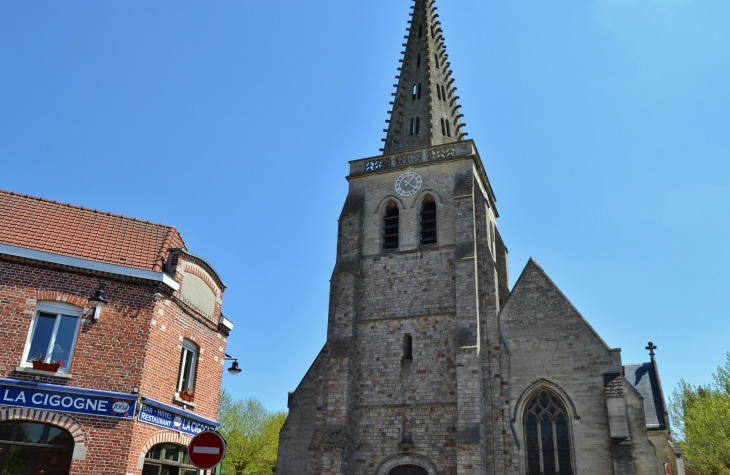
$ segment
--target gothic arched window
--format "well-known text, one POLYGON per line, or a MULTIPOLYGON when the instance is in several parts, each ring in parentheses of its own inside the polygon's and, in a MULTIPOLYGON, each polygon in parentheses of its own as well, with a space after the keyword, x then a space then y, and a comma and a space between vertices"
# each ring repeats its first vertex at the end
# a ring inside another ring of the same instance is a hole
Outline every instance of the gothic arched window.
POLYGON ((431 196, 427 196, 423 201, 421 207, 421 244, 431 244, 437 242, 437 227, 436 202, 431 196))
POLYGON ((527 475, 572 475, 571 448, 568 421, 568 413, 562 401, 549 391, 544 389, 538 392, 528 403, 524 414, 524 424, 527 458, 527 475))
POLYGON ((386 205, 384 218, 383 219, 383 249, 397 249, 399 244, 399 207, 392 201, 386 205))

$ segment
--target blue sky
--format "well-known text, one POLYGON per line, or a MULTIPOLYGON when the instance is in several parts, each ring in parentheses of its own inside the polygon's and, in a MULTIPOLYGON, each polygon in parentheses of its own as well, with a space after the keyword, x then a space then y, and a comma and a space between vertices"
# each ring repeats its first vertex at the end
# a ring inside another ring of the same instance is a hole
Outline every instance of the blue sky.
MULTIPOLYGON (((192 252, 208 258, 228 283, 223 312, 237 324, 227 351, 239 357, 244 371, 235 378, 225 374, 224 386, 238 396, 255 396, 271 409, 285 409, 288 390, 293 391, 325 341, 329 280, 334 263, 337 219, 347 191, 348 160, 378 155, 411 1, 407 0, 254 2, 250 1, 62 1, 0 2, 0 188, 178 226, 192 252)), ((439 0, 438 6, 469 136, 476 141, 498 199, 500 230, 509 248, 512 283, 532 255, 611 347, 621 347, 625 363, 647 361, 646 342, 654 341, 666 393, 681 379, 705 384, 730 349, 728 323, 730 304, 730 87, 730 2, 723 0, 516 0, 439 0)))

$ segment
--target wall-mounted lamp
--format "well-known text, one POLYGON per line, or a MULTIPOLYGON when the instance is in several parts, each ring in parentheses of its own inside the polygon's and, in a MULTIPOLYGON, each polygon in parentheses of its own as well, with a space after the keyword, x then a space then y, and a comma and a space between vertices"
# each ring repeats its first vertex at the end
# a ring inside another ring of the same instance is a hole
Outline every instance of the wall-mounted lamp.
POLYGON ((233 375, 237 375, 243 371, 239 368, 237 358, 234 358, 227 354, 225 354, 225 356, 224 360, 231 360, 233 361, 231 365, 228 369, 228 372, 233 375))
POLYGON ((108 302, 104 297, 104 284, 100 284, 98 289, 96 291, 94 296, 88 299, 90 306, 94 307, 94 314, 93 319, 96 320, 98 319, 102 307, 107 306, 108 302))

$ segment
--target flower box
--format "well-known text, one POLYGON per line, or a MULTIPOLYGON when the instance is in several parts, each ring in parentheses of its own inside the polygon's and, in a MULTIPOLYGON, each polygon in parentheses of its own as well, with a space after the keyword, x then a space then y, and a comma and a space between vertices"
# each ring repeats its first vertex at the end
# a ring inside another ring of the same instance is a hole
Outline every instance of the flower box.
POLYGON ((179 397, 184 400, 186 401, 193 402, 194 400, 194 395, 190 394, 189 393, 184 391, 180 391, 179 393, 179 397))
POLYGON ((43 361, 38 361, 34 360, 32 363, 33 369, 44 371, 53 372, 57 372, 61 366, 62 362, 47 363, 43 361))

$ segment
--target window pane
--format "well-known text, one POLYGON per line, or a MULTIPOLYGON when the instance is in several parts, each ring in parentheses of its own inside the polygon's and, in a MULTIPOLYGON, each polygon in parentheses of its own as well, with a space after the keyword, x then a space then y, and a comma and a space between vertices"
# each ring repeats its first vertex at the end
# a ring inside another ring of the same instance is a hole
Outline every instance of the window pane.
POLYGON ((555 475, 556 471, 555 457, 553 437, 553 429, 552 424, 545 415, 540 424, 542 443, 542 450, 544 475, 555 475))
POLYGON ((142 473, 142 475, 159 475, 160 467, 158 466, 145 464, 142 473))
POLYGON ((540 466, 539 445, 537 425, 534 416, 530 415, 526 424, 527 449, 528 467, 528 475, 540 475, 540 466))
POLYGON ((177 462, 179 459, 179 450, 178 446, 172 445, 165 445, 164 448, 165 448, 164 455, 164 460, 177 462))
POLYGON ((557 445, 558 449, 559 469, 561 475, 572 475, 570 448, 569 436, 567 422, 561 413, 556 424, 557 445))
POLYGON ((11 435, 14 422, 10 421, 11 422, 4 422, 0 423, 0 440, 11 440, 10 437, 11 435))
POLYGON ((181 458, 180 462, 184 465, 192 465, 189 458, 187 448, 181 446, 180 450, 181 454, 181 458))
POLYGON ((147 459, 160 460, 161 458, 162 445, 156 445, 151 449, 149 450, 146 456, 147 459))
POLYGON ((74 440, 70 433, 63 429, 56 427, 51 426, 49 429, 47 443, 51 445, 66 446, 74 447, 74 440))
POLYGON ((7 457, 7 464, 3 473, 14 474, 26 474, 27 465, 34 465, 29 462, 28 452, 27 447, 7 445, 3 444, 1 447, 4 457, 7 457))
POLYGON ((181 390, 188 388, 192 388, 192 375, 191 373, 193 361, 195 357, 194 353, 186 348, 183 348, 183 362, 184 366, 182 376, 181 386, 181 390))
POLYGON ((43 358, 45 359, 48 357, 47 352, 55 323, 56 316, 54 315, 43 313, 40 312, 36 320, 35 330, 28 355, 28 361, 39 358, 43 358))
POLYGON ((64 360, 62 368, 68 368, 69 359, 75 335, 78 318, 64 315, 61 315, 61 319, 56 336, 55 342, 52 351, 52 361, 64 360))
POLYGON ((19 442, 34 443, 41 443, 43 432, 45 428, 45 424, 39 423, 22 422, 18 424, 18 428, 15 437, 15 441, 19 442))

